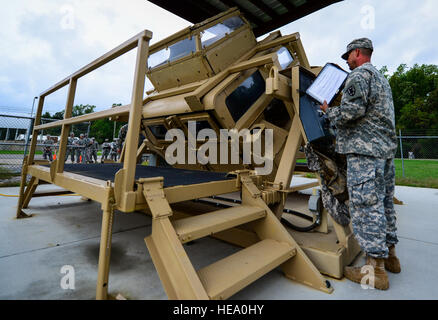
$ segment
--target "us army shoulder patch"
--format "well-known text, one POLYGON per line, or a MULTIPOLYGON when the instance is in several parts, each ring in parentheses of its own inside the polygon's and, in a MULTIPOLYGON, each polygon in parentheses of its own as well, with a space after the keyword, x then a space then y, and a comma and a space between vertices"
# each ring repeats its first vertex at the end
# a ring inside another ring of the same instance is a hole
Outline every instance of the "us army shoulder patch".
POLYGON ((359 89, 359 85, 356 83, 352 83, 346 88, 345 92, 348 99, 353 99, 361 96, 361 93, 359 89))

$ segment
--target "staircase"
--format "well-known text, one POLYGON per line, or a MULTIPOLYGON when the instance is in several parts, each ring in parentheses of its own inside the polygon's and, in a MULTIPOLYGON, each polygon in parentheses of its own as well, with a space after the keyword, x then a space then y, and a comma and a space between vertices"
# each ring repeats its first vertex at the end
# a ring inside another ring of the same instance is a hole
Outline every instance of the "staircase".
POLYGON ((256 207, 246 206, 240 205, 200 215, 177 220, 172 223, 178 236, 182 243, 183 243, 207 236, 262 218, 266 217, 266 210, 256 207))
MULTIPOLYGON (((186 273, 197 279, 197 287, 202 287, 202 297, 209 299, 226 299, 294 256, 296 252, 295 247, 285 242, 281 242, 271 239, 265 239, 236 253, 199 270, 195 271, 192 266, 185 265, 186 273)), ((173 243, 175 252, 185 256, 183 260, 189 260, 181 244, 198 239, 253 221, 265 219, 267 211, 259 207, 240 205, 178 220, 171 223, 170 219, 166 224, 170 224, 167 229, 169 239, 178 239, 179 243, 173 243)), ((194 297, 187 296, 185 290, 180 291, 166 286, 174 286, 178 279, 171 279, 170 273, 175 273, 174 257, 167 250, 163 250, 163 246, 171 250, 169 244, 159 243, 154 234, 154 223, 153 232, 145 241, 163 283, 170 299, 193 299, 194 297)))
POLYGON ((279 242, 271 239, 267 239, 259 242, 232 255, 197 271, 197 273, 210 299, 226 299, 286 261, 295 255, 295 250, 289 244, 279 242))
MULTIPOLYGON (((160 207, 166 214, 161 214, 152 211, 152 234, 144 239, 150 254, 169 299, 227 299, 267 273, 280 266, 287 277, 326 292, 332 291, 325 280, 261 198, 257 196, 255 187, 250 180, 242 180, 242 204, 224 209, 171 221, 169 211, 170 206, 166 203, 164 197, 156 196, 160 194, 154 191, 154 203, 150 205, 151 209, 160 207), (183 247, 184 243, 198 239, 239 226, 246 223, 257 235, 260 241, 206 267, 195 270, 183 247), (160 206, 157 202, 158 198, 162 202, 160 206)), ((145 197, 148 203, 153 198, 144 191, 145 197)))

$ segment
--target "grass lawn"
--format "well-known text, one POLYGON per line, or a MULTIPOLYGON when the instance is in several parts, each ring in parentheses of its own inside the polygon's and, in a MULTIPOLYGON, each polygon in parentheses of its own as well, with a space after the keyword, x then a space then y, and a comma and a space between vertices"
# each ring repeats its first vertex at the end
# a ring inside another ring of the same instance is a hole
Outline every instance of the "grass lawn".
POLYGON ((19 173, 15 173, 8 170, 0 167, 0 179, 9 179, 15 176, 17 176, 21 174, 19 173))
POLYGON ((403 176, 402 163, 402 159, 396 159, 394 160, 396 171, 396 184, 401 185, 419 187, 438 188, 438 160, 404 160, 404 178, 403 176))
MULTIPOLYGON (((438 188, 438 160, 404 160, 404 167, 405 175, 403 178, 402 163, 401 159, 395 159, 396 177, 396 185, 410 186, 417 187, 438 188)), ((13 173, 0 167, 0 180, 10 178, 19 175, 19 173, 13 173)), ((310 178, 316 178, 315 173, 307 173, 303 176, 310 178)), ((297 161, 301 163, 306 162, 305 158, 297 161)))
MULTIPOLYGON (((24 151, 22 150, 0 150, 0 155, 3 154, 11 154, 18 155, 16 154, 21 155, 19 154, 23 155, 24 153, 24 151)), ((36 151, 35 154, 43 155, 42 154, 44 153, 41 151, 36 151)))
POLYGON ((15 182, 8 182, 7 183, 8 179, 18 176, 20 176, 20 173, 14 172, 12 172, 4 168, 0 167, 0 187, 15 187, 20 185, 19 183, 15 182))
MULTIPOLYGON (((395 159, 394 162, 396 170, 396 185, 410 186, 417 187, 438 188, 438 160, 421 160, 417 159, 411 160, 404 160, 404 178, 403 176, 402 163, 402 159, 395 159)), ((316 175, 313 173, 307 173, 303 176, 310 178, 316 178, 316 175)), ((303 159, 300 159, 296 162, 302 163, 307 161, 303 159)))

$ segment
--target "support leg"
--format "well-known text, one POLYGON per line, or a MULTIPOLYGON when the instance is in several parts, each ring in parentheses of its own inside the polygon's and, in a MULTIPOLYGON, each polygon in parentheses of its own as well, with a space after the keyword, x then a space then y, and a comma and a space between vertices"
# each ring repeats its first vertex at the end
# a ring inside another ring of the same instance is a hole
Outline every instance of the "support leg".
POLYGON ((22 206, 22 208, 26 209, 27 208, 32 197, 39 183, 39 179, 35 177, 31 177, 31 179, 26 190, 24 194, 24 200, 22 206))
POLYGON ((18 203, 17 204, 16 218, 18 219, 31 217, 23 212, 22 210, 25 196, 25 190, 27 173, 28 157, 24 157, 26 158, 23 161, 23 162, 20 187, 18 203))
POLYGON ((96 292, 96 300, 106 300, 108 297, 108 283, 109 275, 110 259, 112 236, 112 231, 114 214, 114 210, 112 205, 108 204, 103 210, 102 224, 100 246, 99 258, 98 267, 98 276, 96 292))
MULTIPOLYGON (((293 121, 289 133, 278 168, 275 179, 274 184, 278 185, 282 184, 285 189, 289 189, 291 182, 294 170, 296 163, 297 156, 299 149, 303 142, 304 138, 301 128, 301 121, 298 114, 293 115, 293 121)), ((286 199, 282 199, 284 200, 275 205, 271 208, 274 213, 278 219, 281 219, 286 199)))

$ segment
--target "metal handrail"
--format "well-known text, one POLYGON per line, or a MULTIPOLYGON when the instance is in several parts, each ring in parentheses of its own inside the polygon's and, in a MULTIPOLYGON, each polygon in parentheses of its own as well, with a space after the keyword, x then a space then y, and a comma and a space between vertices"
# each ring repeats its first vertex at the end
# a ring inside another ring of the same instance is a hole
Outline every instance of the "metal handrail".
MULTIPOLYGON (((129 114, 129 124, 134 130, 139 129, 137 121, 141 116, 141 110, 148 56, 149 56, 149 42, 152 37, 152 32, 148 30, 144 30, 138 34, 69 76, 42 93, 40 94, 33 132, 33 136, 37 136, 39 131, 43 129, 62 126, 61 138, 59 145, 59 152, 58 161, 53 164, 55 174, 62 173, 64 169, 64 160, 67 144, 68 132, 72 124, 87 121, 100 119, 122 114, 129 114), (133 85, 131 104, 129 105, 84 115, 72 117, 72 111, 76 92, 76 88, 78 79, 99 68, 135 48, 138 48, 133 85), (41 124, 41 118, 45 97, 53 93, 69 84, 64 116, 64 119, 48 124, 41 124)), ((124 169, 126 173, 122 183, 122 189, 127 192, 133 189, 133 183, 135 171, 136 153, 137 150, 132 150, 128 145, 129 155, 124 162, 124 169)), ((26 163, 33 164, 37 141, 32 139, 29 155, 26 163)), ((127 142, 133 146, 138 144, 132 142, 139 137, 128 132, 127 142)))

